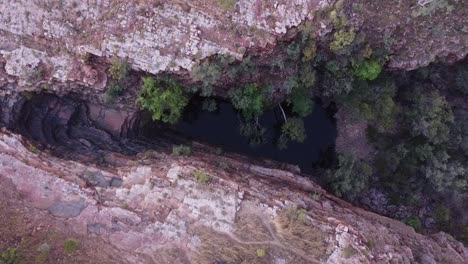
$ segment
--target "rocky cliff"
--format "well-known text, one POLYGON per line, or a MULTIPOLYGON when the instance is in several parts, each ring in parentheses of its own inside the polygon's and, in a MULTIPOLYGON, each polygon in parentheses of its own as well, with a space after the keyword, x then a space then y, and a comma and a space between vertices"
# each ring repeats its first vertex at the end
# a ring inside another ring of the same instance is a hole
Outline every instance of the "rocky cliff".
POLYGON ((49 263, 84 262, 95 259, 99 263, 350 263, 464 263, 468 261, 468 251, 463 245, 444 233, 427 236, 419 234, 405 224, 357 208, 328 194, 315 184, 292 172, 247 164, 231 157, 211 154, 207 150, 195 152, 193 156, 186 158, 175 157, 161 152, 130 156, 109 152, 104 155, 107 166, 99 166, 61 159, 39 151, 20 137, 4 131, 0 134, 0 178, 3 194, 0 199, 2 212, 1 239, 2 246, 16 244, 28 264, 42 252, 35 250, 45 243, 49 246, 49 263), (70 237, 80 242, 80 249, 72 254, 63 253, 63 242, 70 237))
MULTIPOLYGON (((389 51, 388 68, 410 70, 438 61, 455 62, 468 54, 467 5, 460 0, 343 1, 295 0, 261 1, 249 0, 93 1, 51 0, 45 1, 17 0, 0 2, 0 124, 5 125, 0 134, 0 253, 9 248, 17 248, 18 258, 25 263, 416 263, 468 263, 468 249, 447 234, 421 235, 405 224, 358 208, 329 194, 293 168, 271 162, 258 163, 233 154, 220 154, 208 146, 197 144, 191 157, 170 156, 164 138, 149 148, 130 142, 117 141, 136 121, 132 118, 135 105, 126 105, 126 111, 103 108, 97 104, 49 99, 35 108, 18 94, 23 91, 45 90, 53 94, 77 93, 83 98, 102 94, 106 90, 108 62, 117 59, 127 60, 135 71, 154 74, 168 72, 184 75, 199 61, 216 54, 227 54, 241 60, 246 53, 260 53, 271 50, 299 26, 310 20, 315 26, 313 34, 318 40, 331 32, 330 10, 337 5, 344 9, 355 30, 365 33, 370 45, 383 45, 389 51), (68 241, 74 241, 75 246, 70 248, 68 241)), ((358 131, 350 124, 348 136, 365 140, 364 125, 358 131)))

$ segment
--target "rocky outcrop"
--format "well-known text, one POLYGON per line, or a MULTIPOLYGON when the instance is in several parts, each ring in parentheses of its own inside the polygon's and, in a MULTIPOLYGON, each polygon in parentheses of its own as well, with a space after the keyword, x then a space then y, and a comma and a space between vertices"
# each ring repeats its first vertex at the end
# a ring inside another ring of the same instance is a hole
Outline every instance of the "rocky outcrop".
MULTIPOLYGON (((105 62, 115 59, 128 60, 134 69, 154 74, 162 72, 178 72, 182 70, 191 70, 196 61, 215 54, 225 54, 241 59, 247 50, 259 50, 272 47, 288 30, 314 18, 319 32, 311 32, 318 38, 323 37, 324 32, 330 32, 330 20, 327 15, 335 1, 326 0, 262 1, 247 0, 147 1, 74 1, 70 0, 41 2, 29 0, 0 2, 0 52, 6 64, 1 68, 10 76, 9 81, 18 81, 21 89, 41 89, 41 82, 60 82, 71 81, 101 91, 106 85, 105 67, 86 64, 91 55, 105 62)), ((467 6, 460 0, 442 0, 419 4, 414 0, 382 3, 368 0, 354 1, 338 1, 340 6, 345 6, 347 15, 357 30, 366 33, 366 40, 373 46, 384 47, 390 51, 388 67, 399 69, 414 69, 428 64, 438 59, 449 62, 459 60, 467 54, 468 41, 466 37, 467 6)), ((4 73, 0 73, 0 81, 5 81, 4 73)))
MULTIPOLYGON (((98 166, 69 160, 64 160, 39 151, 21 137, 2 131, 0 135, 0 177, 4 193, 17 193, 18 200, 10 200, 8 195, 0 197, 3 204, 13 204, 18 212, 39 212, 34 223, 40 226, 61 227, 60 231, 74 237, 79 237, 84 251, 88 242, 92 245, 101 244, 101 257, 118 250, 120 263, 240 263, 244 261, 251 263, 463 263, 468 262, 468 251, 463 245, 444 233, 428 236, 416 233, 412 228, 401 223, 357 208, 328 194, 315 184, 291 172, 247 164, 231 157, 212 154, 206 150, 197 152, 190 158, 175 157, 167 154, 147 152, 132 156, 109 152, 105 154, 105 165, 98 166)), ((10 234, 2 232, 9 242, 10 234)), ((45 242, 37 239, 37 246, 45 242)))

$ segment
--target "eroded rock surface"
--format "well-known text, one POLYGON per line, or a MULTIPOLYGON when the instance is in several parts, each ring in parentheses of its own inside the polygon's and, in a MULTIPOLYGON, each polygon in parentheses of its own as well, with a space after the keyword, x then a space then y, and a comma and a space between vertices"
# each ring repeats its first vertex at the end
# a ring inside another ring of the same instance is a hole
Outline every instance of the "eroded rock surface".
MULTIPOLYGON (((127 59, 134 69, 155 74, 161 72, 178 72, 182 70, 191 70, 196 61, 215 54, 228 54, 240 60, 248 49, 259 50, 271 48, 289 30, 308 20, 316 18, 317 31, 311 33, 319 39, 330 30, 328 12, 336 1, 326 0, 298 0, 256 1, 252 0, 140 1, 105 0, 89 1, 45 1, 20 0, 0 2, 0 53, 4 59, 0 81, 7 80, 1 76, 6 73, 10 76, 9 81, 19 81, 20 87, 32 89, 41 88, 40 81, 72 81, 100 91, 106 86, 105 67, 85 65, 91 54, 108 62, 112 59, 127 59), (321 17, 317 18, 320 11, 321 17)), ((366 33, 369 44, 386 48, 390 53, 388 66, 397 69, 414 69, 439 59, 450 62, 462 59, 468 52, 467 6, 462 0, 440 0, 419 4, 414 0, 378 2, 366 0, 354 1, 338 1, 340 6, 345 6, 347 15, 357 30, 366 33)))
POLYGON ((20 200, 10 201, 8 196, 2 196, 0 200, 5 204, 16 203, 15 208, 44 212, 35 222, 55 227, 62 226, 62 231, 81 238, 81 243, 102 243, 102 257, 116 248, 120 254, 119 262, 156 263, 213 263, 217 262, 238 263, 245 261, 252 263, 395 263, 464 263, 468 261, 468 251, 463 245, 444 233, 428 236, 417 234, 412 228, 401 223, 354 207, 347 203, 329 195, 318 186, 291 172, 245 164, 234 159, 213 154, 203 151, 189 158, 178 158, 161 153, 157 155, 140 154, 135 156, 107 153, 121 160, 102 167, 58 158, 32 148, 22 138, 3 131, 0 135, 0 181, 9 183, 1 186, 9 193, 18 193, 20 200), (208 180, 196 180, 195 173, 207 174, 208 180), (109 184, 117 179, 120 184, 109 184))

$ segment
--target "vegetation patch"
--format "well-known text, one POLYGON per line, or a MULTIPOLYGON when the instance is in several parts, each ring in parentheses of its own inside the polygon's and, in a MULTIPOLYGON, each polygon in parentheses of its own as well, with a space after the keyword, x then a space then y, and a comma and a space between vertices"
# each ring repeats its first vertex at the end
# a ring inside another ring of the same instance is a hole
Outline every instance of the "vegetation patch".
POLYGON ((17 255, 17 249, 15 248, 8 248, 6 251, 1 253, 0 256, 0 264, 15 264, 19 263, 19 259, 17 255))
POLYGON ((80 245, 79 241, 71 239, 67 240, 66 240, 63 245, 64 252, 68 254, 71 254, 75 252, 80 249, 80 245))
POLYGON ((192 153, 192 148, 190 146, 182 145, 172 146, 172 154, 176 156, 190 156, 192 153))
POLYGON ((204 172, 200 171, 195 171, 194 173, 193 171, 193 176, 194 176, 197 182, 198 183, 203 185, 208 184, 211 180, 212 179, 211 176, 204 172))
POLYGON ((174 124, 180 119, 184 109, 188 103, 188 99, 183 92, 181 87, 174 82, 158 82, 150 76, 143 79, 143 94, 138 98, 138 102, 143 109, 149 110, 152 114, 153 120, 158 120, 174 124), (165 87, 162 86, 166 83, 165 87))

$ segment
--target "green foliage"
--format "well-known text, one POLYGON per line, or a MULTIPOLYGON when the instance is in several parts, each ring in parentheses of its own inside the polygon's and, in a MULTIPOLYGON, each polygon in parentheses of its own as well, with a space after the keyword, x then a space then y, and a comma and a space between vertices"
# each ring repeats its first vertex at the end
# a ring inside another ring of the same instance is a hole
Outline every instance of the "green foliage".
POLYGON ((321 86, 323 87, 322 95, 327 97, 341 95, 346 95, 352 90, 353 86, 352 86, 354 78, 352 72, 348 68, 347 64, 336 60, 329 60, 325 65, 325 71, 322 77, 322 82, 321 86))
POLYGON ((306 136, 303 120, 299 118, 289 118, 283 125, 281 129, 281 134, 278 140, 278 148, 280 149, 284 149, 286 148, 289 141, 295 141, 301 143, 305 140, 306 136))
POLYGON ((265 143, 266 139, 265 140, 266 129, 264 128, 259 124, 257 122, 247 121, 246 123, 242 122, 240 126, 240 134, 245 137, 249 138, 249 143, 252 147, 253 146, 259 145, 265 143))
POLYGON ((117 97, 121 96, 123 94, 125 86, 120 82, 113 80, 111 80, 108 85, 108 87, 105 94, 105 98, 106 102, 111 103, 115 101, 117 97))
POLYGON ((412 216, 403 221, 405 222, 404 223, 412 227, 417 231, 420 232, 422 229, 422 224, 420 218, 416 216, 412 216))
POLYGON ((334 171, 329 170, 326 174, 326 179, 327 183, 331 188, 336 195, 340 197, 345 197, 349 199, 352 199, 359 193, 366 190, 368 186, 368 180, 372 173, 372 169, 366 162, 358 160, 352 156, 347 154, 340 154, 338 157, 338 168, 334 171))
POLYGON ((367 60, 360 63, 355 67, 354 74, 359 78, 363 80, 375 80, 378 76, 380 73, 382 69, 381 65, 376 61, 374 60, 367 60))
POLYGON ((304 117, 312 113, 314 106, 314 102, 311 98, 311 96, 305 88, 295 88, 297 89, 293 89, 291 95, 289 96, 288 103, 293 105, 292 106, 292 111, 302 117, 304 117))
POLYGON ((119 60, 113 60, 109 69, 109 73, 112 79, 119 81, 126 79, 130 71, 130 65, 127 61, 119 60))
POLYGON ((233 11, 235 9, 235 5, 237 1, 238 0, 218 0, 219 5, 221 6, 224 11, 233 11))
POLYGON ((213 112, 217 110, 217 103, 215 99, 205 99, 202 104, 202 108, 204 111, 213 112))
POLYGON ((35 259, 36 261, 36 262, 40 263, 44 263, 48 260, 49 254, 48 252, 42 252, 38 254, 35 259))
POLYGON ((264 100, 263 95, 258 87, 254 84, 250 84, 241 89, 231 90, 230 94, 232 103, 236 109, 240 110, 246 120, 254 119, 262 114, 264 106, 264 100))
POLYGON ((176 156, 190 156, 192 153, 192 148, 189 146, 183 145, 179 145, 177 146, 173 146, 172 150, 172 154, 176 156))
POLYGON ((64 249, 64 252, 68 254, 74 253, 76 251, 80 248, 80 242, 72 239, 68 239, 70 240, 66 240, 63 245, 64 249))
POLYGON ((452 149, 457 150, 463 155, 468 156, 468 110, 460 109, 456 109, 454 112, 454 121, 451 127, 450 144, 452 149))
POLYGON ((435 188, 438 192, 447 191, 453 191, 458 192, 462 194, 466 194, 468 190, 468 167, 464 164, 450 158, 448 154, 444 151, 438 151, 432 154, 428 157, 425 166, 421 169, 424 175, 435 188))
POLYGON ((303 59, 303 60, 307 62, 313 60, 316 54, 317 50, 316 44, 315 41, 311 40, 310 39, 302 51, 303 59))
POLYGON ((357 254, 358 252, 355 248, 350 245, 346 246, 343 250, 343 255, 345 259, 347 259, 357 254))
POLYGON ((266 256, 266 252, 265 249, 262 248, 258 248, 256 251, 256 255, 259 257, 264 257, 266 256))
POLYGON ((450 209, 440 204, 435 207, 433 216, 437 223, 441 225, 443 225, 447 224, 450 220, 450 209))
POLYGON ((349 29, 351 30, 346 30, 342 29, 334 33, 334 40, 332 41, 330 45, 330 49, 335 52, 339 51, 351 45, 351 44, 354 40, 356 35, 354 31, 354 28, 349 29))
POLYGON ((152 114, 153 120, 160 120, 164 122, 168 122, 172 124, 177 123, 182 114, 184 109, 188 103, 188 98, 184 94, 180 86, 174 83, 168 83, 168 87, 163 88, 151 77, 143 78, 143 94, 138 98, 138 102, 143 109, 149 110, 152 114))
POLYGON ((430 142, 437 144, 447 142, 449 138, 450 127, 454 120, 454 118, 450 107, 444 97, 436 91, 431 92, 413 91, 411 97, 413 104, 407 113, 406 116, 410 131, 413 136, 424 136, 430 142))
POLYGON ((211 176, 206 173, 205 173, 201 171, 195 171, 194 173, 193 171, 193 176, 194 176, 197 182, 198 183, 204 185, 210 182, 211 180, 211 176))
POLYGON ((468 65, 467 67, 465 63, 464 65, 459 66, 456 71, 455 80, 455 89, 465 95, 468 95, 468 65))
POLYGON ((19 260, 17 254, 17 249, 15 248, 8 248, 6 251, 1 253, 0 256, 0 264, 15 264, 19 263, 19 260))
POLYGON ((191 75, 194 80, 202 82, 202 86, 201 95, 207 97, 211 96, 213 90, 213 86, 218 82, 221 77, 222 73, 222 67, 218 61, 214 61, 206 60, 203 62, 195 65, 192 69, 191 75))
POLYGON ((394 126, 397 115, 399 112, 399 106, 395 103, 393 99, 396 93, 396 86, 392 79, 385 77, 371 83, 361 80, 357 80, 353 82, 353 88, 349 94, 339 97, 339 101, 343 103, 346 107, 347 111, 350 111, 353 115, 355 117, 369 121, 370 124, 376 127, 378 131, 385 131, 394 126))
POLYGON ((305 132, 304 123, 302 119, 298 118, 290 118, 288 121, 283 124, 282 129, 282 133, 288 137, 290 139, 294 141, 301 142, 301 143, 305 140, 306 136, 305 132))

